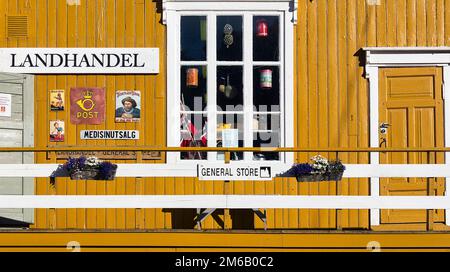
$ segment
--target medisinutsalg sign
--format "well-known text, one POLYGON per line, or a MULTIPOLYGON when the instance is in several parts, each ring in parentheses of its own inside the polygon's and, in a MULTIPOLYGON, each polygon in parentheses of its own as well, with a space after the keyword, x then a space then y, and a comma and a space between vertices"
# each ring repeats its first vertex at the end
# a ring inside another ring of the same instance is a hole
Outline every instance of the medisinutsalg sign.
POLYGON ((0 72, 38 74, 152 74, 159 73, 159 48, 0 48, 0 72))

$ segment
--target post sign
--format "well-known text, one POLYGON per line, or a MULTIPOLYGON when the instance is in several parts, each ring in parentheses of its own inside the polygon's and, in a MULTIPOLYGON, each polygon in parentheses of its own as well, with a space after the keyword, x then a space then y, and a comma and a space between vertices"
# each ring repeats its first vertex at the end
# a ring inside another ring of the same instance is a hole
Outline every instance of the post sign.
POLYGON ((70 93, 70 100, 71 106, 70 110, 71 124, 91 124, 95 125, 103 123, 105 118, 105 88, 87 88, 71 88, 70 93))
POLYGON ((42 74, 150 74, 159 73, 159 48, 0 48, 0 72, 17 73, 42 74))
POLYGON ((270 180, 274 177, 272 175, 273 171, 271 166, 257 165, 248 165, 208 164, 198 164, 198 174, 199 180, 270 180))

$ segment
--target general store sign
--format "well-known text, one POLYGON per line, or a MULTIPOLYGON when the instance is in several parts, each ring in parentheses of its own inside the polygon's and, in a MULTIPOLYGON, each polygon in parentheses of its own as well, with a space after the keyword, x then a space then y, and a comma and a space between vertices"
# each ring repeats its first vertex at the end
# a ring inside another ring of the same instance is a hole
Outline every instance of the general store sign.
POLYGON ((272 175, 273 171, 271 166, 257 165, 247 165, 207 164, 198 164, 198 174, 199 180, 270 180, 274 177, 272 175))
POLYGON ((148 74, 159 73, 159 48, 0 48, 0 72, 39 74, 148 74))

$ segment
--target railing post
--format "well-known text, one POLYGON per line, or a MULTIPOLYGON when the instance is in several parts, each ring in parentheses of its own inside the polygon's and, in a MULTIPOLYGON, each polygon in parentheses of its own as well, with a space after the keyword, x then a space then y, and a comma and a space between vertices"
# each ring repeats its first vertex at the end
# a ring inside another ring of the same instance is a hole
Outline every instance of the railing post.
MULTIPOLYGON (((226 229, 227 230, 232 228, 232 224, 231 220, 230 211, 227 207, 225 210, 224 208, 224 229, 226 229)), ((225 180, 224 183, 224 193, 225 195, 229 195, 230 193, 230 182, 229 180, 225 180)), ((231 160, 231 153, 230 151, 226 151, 225 154, 225 164, 229 164, 231 160)))

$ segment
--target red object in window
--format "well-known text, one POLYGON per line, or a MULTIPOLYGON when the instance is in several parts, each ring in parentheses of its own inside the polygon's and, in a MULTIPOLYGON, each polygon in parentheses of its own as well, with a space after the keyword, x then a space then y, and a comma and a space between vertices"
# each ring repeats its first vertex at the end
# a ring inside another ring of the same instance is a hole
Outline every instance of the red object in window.
POLYGON ((268 26, 266 21, 264 20, 258 20, 257 23, 257 36, 260 37, 267 37, 268 35, 268 26))
POLYGON ((202 133, 196 129, 193 123, 189 122, 188 127, 189 130, 194 139, 185 139, 181 141, 180 147, 189 147, 192 141, 199 136, 200 136, 201 145, 202 147, 206 147, 207 145, 207 139, 206 135, 199 135, 197 134, 202 133))
POLYGON ((188 68, 186 72, 186 84, 188 87, 192 87, 194 88, 198 87, 198 69, 196 68, 188 68))

